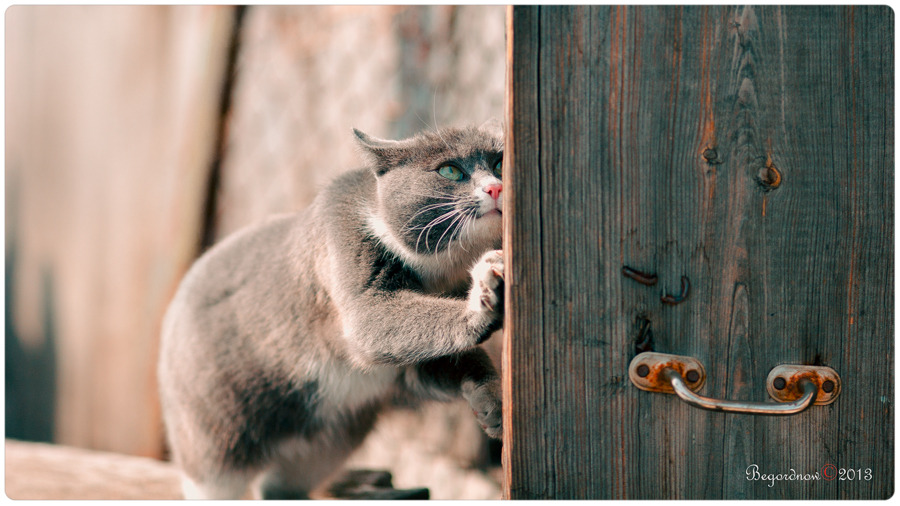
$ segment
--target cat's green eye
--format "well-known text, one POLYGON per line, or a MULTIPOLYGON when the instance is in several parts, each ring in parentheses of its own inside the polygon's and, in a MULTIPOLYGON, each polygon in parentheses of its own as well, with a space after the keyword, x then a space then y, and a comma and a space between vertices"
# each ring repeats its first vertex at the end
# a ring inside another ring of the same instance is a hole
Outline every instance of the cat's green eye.
POLYGON ((502 177, 502 158, 495 163, 493 171, 497 177, 502 177))
POLYGON ((450 180, 454 181, 458 181, 462 180, 465 176, 461 169, 455 166, 451 165, 444 165, 439 168, 437 172, 443 177, 450 180))

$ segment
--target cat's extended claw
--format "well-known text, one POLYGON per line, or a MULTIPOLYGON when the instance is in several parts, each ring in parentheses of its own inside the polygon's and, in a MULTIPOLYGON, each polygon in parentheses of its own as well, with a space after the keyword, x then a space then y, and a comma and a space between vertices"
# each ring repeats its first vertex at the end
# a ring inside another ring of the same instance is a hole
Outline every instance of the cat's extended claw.
POLYGON ((485 318, 492 322, 502 311, 502 287, 504 270, 502 250, 493 250, 485 253, 474 266, 471 271, 473 280, 469 301, 470 310, 484 314, 485 318))
POLYGON ((486 307, 489 311, 493 311, 494 309, 493 303, 492 303, 490 299, 491 298, 486 295, 482 295, 481 300, 482 305, 486 307))

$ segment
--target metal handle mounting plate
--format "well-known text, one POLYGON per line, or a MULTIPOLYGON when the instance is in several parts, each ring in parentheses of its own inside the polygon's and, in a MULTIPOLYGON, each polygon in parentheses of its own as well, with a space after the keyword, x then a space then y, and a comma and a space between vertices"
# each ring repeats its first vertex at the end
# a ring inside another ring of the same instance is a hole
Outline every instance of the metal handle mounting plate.
POLYGON ((809 380, 818 387, 818 393, 814 405, 825 405, 833 403, 841 391, 841 383, 839 375, 832 368, 824 366, 812 366, 785 364, 777 366, 770 371, 766 384, 769 395, 774 399, 781 402, 792 402, 800 398, 803 394, 800 384, 802 379, 809 380))
POLYGON ((643 352, 634 357, 629 366, 629 376, 633 384, 640 389, 653 392, 675 393, 671 384, 662 374, 666 368, 672 369, 680 373, 685 379, 686 386, 695 392, 700 390, 706 381, 706 372, 701 362, 693 357, 682 356, 653 352, 643 352))

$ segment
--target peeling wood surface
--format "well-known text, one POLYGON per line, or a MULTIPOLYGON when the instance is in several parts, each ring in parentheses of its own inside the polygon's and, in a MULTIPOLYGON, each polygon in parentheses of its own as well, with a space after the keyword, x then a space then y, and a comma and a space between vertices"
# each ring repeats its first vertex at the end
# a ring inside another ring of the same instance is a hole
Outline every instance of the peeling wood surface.
POLYGON ((888 7, 517 7, 511 9, 505 232, 507 307, 504 342, 504 460, 507 498, 883 499, 893 494, 893 180, 894 152, 893 13, 888 7), (844 389, 837 402, 791 417, 754 417, 697 410, 671 396, 644 392, 629 383, 627 369, 638 337, 646 343, 649 330, 654 351, 696 357, 709 373, 702 395, 764 402, 766 374, 778 364, 822 364, 836 369, 844 389), (822 474, 823 466, 871 471, 872 480, 749 481, 745 471, 755 463, 761 473, 822 474), (659 276, 657 286, 647 287, 621 274, 623 266, 659 276), (682 275, 690 280, 690 295, 676 306, 662 305, 660 296, 680 292, 682 275))

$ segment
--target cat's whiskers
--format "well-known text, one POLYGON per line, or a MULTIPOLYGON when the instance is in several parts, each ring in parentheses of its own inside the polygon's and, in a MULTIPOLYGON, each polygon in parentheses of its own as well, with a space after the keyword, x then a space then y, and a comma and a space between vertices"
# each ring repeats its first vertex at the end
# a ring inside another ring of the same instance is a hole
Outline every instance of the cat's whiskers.
POLYGON ((413 108, 413 111, 416 117, 423 125, 426 129, 430 129, 433 127, 423 119, 415 108, 413 108))
MULTIPOLYGON (((460 212, 458 209, 454 209, 443 216, 444 217, 435 223, 429 228, 433 228, 437 225, 451 218, 460 214, 460 212)), ((440 242, 443 237, 443 234, 438 240, 435 245, 434 252, 436 255, 439 245, 440 247, 440 242)), ((425 239, 425 251, 428 252, 430 248, 429 249, 428 238, 429 234, 426 234, 425 239)))
POLYGON ((461 197, 457 195, 446 194, 446 197, 442 197, 436 194, 434 195, 426 195, 413 193, 427 198, 441 198, 445 200, 450 200, 450 202, 442 202, 429 204, 424 206, 416 212, 413 216, 417 216, 424 211, 450 205, 458 206, 464 209, 477 204, 478 200, 473 197, 461 197))
MULTIPOLYGON (((449 202, 445 203, 433 204, 424 207, 418 211, 403 225, 405 229, 415 218, 424 213, 428 211, 434 210, 443 207, 455 206, 457 202, 449 202)), ((409 230, 415 230, 413 228, 409 230)))
POLYGON ((473 199, 469 206, 460 209, 457 217, 448 226, 447 230, 443 233, 436 246, 435 251, 445 235, 449 233, 447 245, 444 252, 448 260, 448 264, 455 265, 459 263, 461 255, 463 260, 467 259, 471 252, 467 246, 465 239, 477 213, 478 208, 471 205, 477 202, 473 199), (459 248, 451 248, 450 245, 454 240, 458 243, 459 248))
POLYGON ((439 215, 427 224, 426 225, 410 227, 404 227, 408 230, 425 230, 434 226, 438 224, 452 216, 456 213, 461 212, 460 210, 456 209, 451 209, 439 215))
MULTIPOLYGON (((451 218, 461 211, 457 209, 454 209, 441 215, 436 218, 423 227, 418 236, 415 247, 415 252, 418 253, 418 246, 422 236, 422 234, 437 225, 451 218)), ((426 232, 425 237, 425 249, 426 253, 430 249, 428 242, 428 235, 426 232)), ((414 227, 409 230, 415 230, 419 227, 414 227)))
POLYGON ((480 200, 474 195, 463 196, 432 190, 428 194, 414 193, 414 195, 433 200, 443 200, 447 202, 432 202, 417 210, 404 224, 402 228, 404 232, 412 232, 419 230, 414 247, 416 253, 420 252, 419 245, 425 236, 424 253, 437 254, 446 236, 447 240, 445 251, 449 260, 453 264, 455 250, 459 249, 466 254, 470 252, 465 238, 470 236, 478 212, 480 200), (450 207, 424 225, 416 226, 409 226, 415 219, 426 213, 450 207), (430 242, 430 236, 434 228, 449 221, 432 249, 430 242), (449 247, 455 240, 460 244, 460 248, 449 247))
POLYGON ((435 131, 444 144, 452 151, 452 149, 446 141, 441 134, 440 129, 438 126, 436 118, 436 98, 437 88, 435 88, 433 95, 433 102, 432 107, 433 117, 435 125, 435 131))
POLYGON ((477 218, 479 200, 476 198, 468 198, 463 204, 462 211, 463 217, 456 225, 451 234, 452 238, 458 241, 462 250, 468 254, 467 240, 470 236, 471 228, 477 218))
MULTIPOLYGON (((453 228, 448 239, 448 244, 445 250, 450 264, 452 265, 457 263, 457 259, 454 258, 454 253, 460 253, 457 248, 450 248, 450 243, 455 239, 459 238, 458 234, 460 225, 465 221, 466 213, 464 209, 460 214, 457 220, 455 220, 455 224, 450 224, 453 228)), ((465 245, 458 241, 457 243, 461 246, 463 251, 467 252, 465 245)), ((451 230, 448 226, 448 231, 451 230)))
MULTIPOLYGON (((460 219, 465 217, 465 212, 460 211, 451 223, 447 227, 443 233, 438 240, 435 246, 435 253, 437 253, 437 249, 442 241, 444 236, 453 228, 454 224, 458 222, 460 219)), ((449 247, 450 242, 452 242, 453 238, 452 232, 449 238, 448 236, 448 244, 446 250, 448 253, 448 257, 450 257, 450 252, 452 248, 449 247)))
MULTIPOLYGON (((462 238, 470 235, 471 228, 475 221, 477 212, 477 208, 473 208, 469 209, 462 224, 459 229, 458 237, 462 238)), ((466 241, 460 240, 461 247, 464 251, 468 252, 468 248, 466 246, 466 241)))
MULTIPOLYGON (((460 233, 460 236, 464 236, 469 237, 476 222, 477 218, 478 208, 476 207, 472 207, 467 215, 466 223, 460 233)), ((467 241, 461 241, 463 244, 467 241)))

